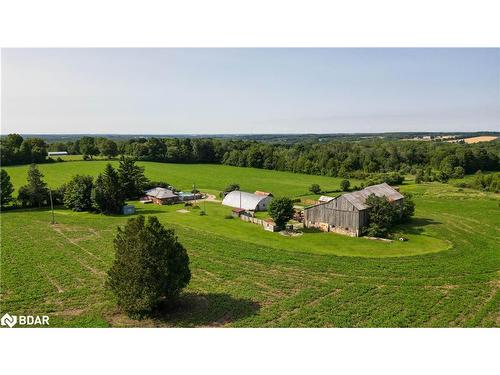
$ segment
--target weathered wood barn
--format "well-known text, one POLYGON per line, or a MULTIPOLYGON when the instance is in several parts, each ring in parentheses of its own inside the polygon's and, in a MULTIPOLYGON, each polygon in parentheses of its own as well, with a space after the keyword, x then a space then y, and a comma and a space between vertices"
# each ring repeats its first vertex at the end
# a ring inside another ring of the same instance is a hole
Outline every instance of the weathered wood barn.
POLYGON ((365 203, 367 198, 372 194, 381 197, 386 197, 391 203, 395 204, 402 205, 404 197, 398 191, 391 187, 386 183, 370 186, 362 190, 341 195, 329 201, 318 204, 304 209, 304 225, 307 227, 315 227, 324 231, 328 231, 355 236, 359 236, 363 228, 368 225, 369 213, 369 206, 365 203))

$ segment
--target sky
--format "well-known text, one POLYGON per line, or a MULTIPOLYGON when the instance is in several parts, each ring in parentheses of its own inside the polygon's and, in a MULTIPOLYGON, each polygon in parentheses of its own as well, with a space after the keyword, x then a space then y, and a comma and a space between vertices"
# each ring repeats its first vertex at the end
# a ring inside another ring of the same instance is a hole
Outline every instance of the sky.
POLYGON ((298 133, 342 133, 420 131, 500 131, 500 49, 278 49, 167 49, 115 49, 2 49, 1 54, 1 133, 44 134, 214 134, 298 133))

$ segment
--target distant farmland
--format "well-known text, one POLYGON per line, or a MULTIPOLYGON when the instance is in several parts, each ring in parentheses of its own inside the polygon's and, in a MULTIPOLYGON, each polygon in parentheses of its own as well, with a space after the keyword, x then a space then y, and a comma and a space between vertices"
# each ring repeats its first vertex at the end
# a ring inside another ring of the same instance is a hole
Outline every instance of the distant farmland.
MULTIPOLYGON (((178 308, 154 319, 132 320, 118 310, 112 295, 104 286, 107 271, 114 257, 113 242, 117 227, 123 225, 129 217, 79 213, 57 207, 55 227, 50 225, 50 212, 46 209, 5 211, 1 213, 2 248, 1 257, 1 310, 17 314, 48 314, 52 327, 131 327, 171 326, 188 327, 211 326, 248 327, 500 327, 500 234, 499 195, 454 187, 450 184, 434 183, 416 185, 411 183, 402 186, 402 190, 414 193, 416 216, 409 225, 397 228, 410 239, 406 242, 385 243, 327 233, 308 233, 296 238, 287 238, 236 219, 225 219, 229 209, 216 203, 206 203, 206 216, 200 216, 199 211, 187 207, 188 213, 177 212, 182 206, 137 205, 139 214, 157 216, 162 223, 174 229, 188 251, 191 261, 192 281, 182 296, 178 308)), ((292 196, 307 193, 308 186, 314 182, 331 189, 337 188, 339 179, 262 170, 221 166, 144 163, 148 175, 155 179, 164 179, 187 190, 195 180, 199 189, 216 191, 230 182, 238 182, 247 190, 261 189, 292 196)), ((98 174, 106 162, 47 163, 41 167, 51 185, 58 186, 75 173, 98 174)), ((26 167, 7 168, 17 187, 24 182, 26 167)))

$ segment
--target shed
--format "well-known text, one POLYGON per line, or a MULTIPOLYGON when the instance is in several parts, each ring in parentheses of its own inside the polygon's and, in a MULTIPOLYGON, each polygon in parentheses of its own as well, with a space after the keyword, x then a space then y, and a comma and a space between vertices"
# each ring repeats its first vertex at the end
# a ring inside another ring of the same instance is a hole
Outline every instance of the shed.
POLYGON ((363 228, 368 225, 369 213, 369 207, 366 203, 366 199, 372 194, 381 197, 386 197, 390 203, 402 205, 404 197, 396 190, 385 183, 382 184, 370 186, 362 190, 350 193, 344 194, 327 202, 323 202, 313 206, 304 209, 304 225, 307 227, 316 227, 324 231, 330 231, 355 236, 359 236, 363 228))
POLYGON ((126 205, 122 207, 122 213, 125 215, 130 215, 135 213, 135 207, 132 205, 126 205))
POLYGON ((262 211, 267 210, 269 204, 272 200, 272 194, 268 193, 268 195, 262 195, 246 192, 236 190, 228 193, 223 199, 222 204, 228 206, 236 208, 241 208, 245 210, 254 211, 262 211))
POLYGON ((152 189, 145 191, 146 198, 150 199, 153 203, 163 205, 168 204, 176 203, 179 199, 178 195, 171 190, 165 188, 157 187, 152 189))

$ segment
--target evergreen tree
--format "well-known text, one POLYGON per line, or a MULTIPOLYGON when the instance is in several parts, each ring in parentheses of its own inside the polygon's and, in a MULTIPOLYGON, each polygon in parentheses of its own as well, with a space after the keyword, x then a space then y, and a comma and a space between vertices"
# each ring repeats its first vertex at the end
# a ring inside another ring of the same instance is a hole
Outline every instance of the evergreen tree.
POLYGON ((107 284, 117 298, 118 305, 132 317, 143 317, 151 314, 161 307, 162 303, 174 301, 179 295, 181 290, 189 283, 191 276, 189 268, 189 258, 186 250, 178 241, 173 230, 164 228, 156 217, 149 217, 147 223, 142 215, 135 218, 129 219, 124 229, 119 228, 114 241, 115 251, 115 260, 108 274, 107 284))
POLYGON ((23 206, 40 207, 48 203, 49 197, 49 192, 46 184, 43 180, 43 174, 39 170, 36 164, 31 164, 28 171, 27 179, 28 183, 20 188, 19 187, 18 198, 23 206))
POLYGON ((7 172, 3 169, 1 169, 0 193, 0 206, 3 207, 12 201, 12 194, 14 190, 13 185, 7 172))
POLYGON ((97 177, 92 194, 93 208, 105 214, 120 214, 125 201, 123 190, 120 184, 119 177, 117 171, 108 163, 104 172, 97 177))
POLYGON ((144 174, 144 167, 137 166, 134 160, 130 158, 126 158, 122 157, 120 163, 118 170, 119 180, 124 194, 126 199, 136 199, 143 195, 145 189, 149 182, 147 178, 144 174))

